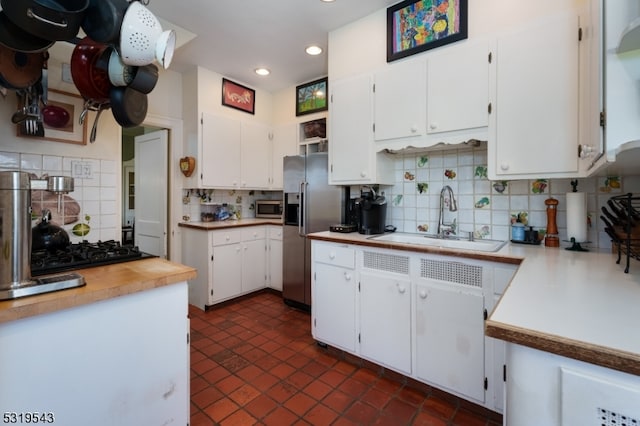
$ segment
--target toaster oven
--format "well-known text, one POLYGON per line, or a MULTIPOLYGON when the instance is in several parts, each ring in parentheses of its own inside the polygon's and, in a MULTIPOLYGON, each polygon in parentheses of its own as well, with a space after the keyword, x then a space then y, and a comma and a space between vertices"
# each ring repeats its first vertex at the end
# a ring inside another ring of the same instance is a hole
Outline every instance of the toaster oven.
POLYGON ((283 206, 282 200, 255 200, 255 218, 271 218, 280 219, 282 218, 283 206))

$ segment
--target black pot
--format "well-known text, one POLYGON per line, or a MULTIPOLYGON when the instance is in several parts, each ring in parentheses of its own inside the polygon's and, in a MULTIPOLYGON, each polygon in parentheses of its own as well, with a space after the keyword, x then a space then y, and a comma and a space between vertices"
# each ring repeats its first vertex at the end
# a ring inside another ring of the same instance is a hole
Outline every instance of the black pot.
POLYGON ((157 83, 158 79, 158 67, 153 64, 149 64, 149 65, 137 67, 135 69, 135 75, 132 81, 128 86, 144 94, 150 93, 155 87, 157 83))
POLYGON ((53 45, 53 41, 48 40, 32 35, 13 23, 7 16, 4 11, 0 11, 0 44, 15 51, 35 53, 36 52, 43 52, 53 45))
POLYGON ((1 0, 2 9, 13 23, 19 26, 29 33, 46 40, 56 41, 61 40, 73 40, 77 35, 89 4, 89 0, 1 0))
POLYGON ((129 4, 129 0, 89 0, 89 6, 87 9, 83 20, 81 26, 86 35, 97 42, 108 44, 112 43, 114 44, 119 42, 121 28, 123 19, 129 4))
POLYGON ((65 249, 70 243, 69 235, 64 229, 54 224, 50 223, 51 213, 47 208, 43 212, 43 216, 41 222, 36 225, 32 230, 32 251, 45 250, 54 251, 60 249, 65 249))

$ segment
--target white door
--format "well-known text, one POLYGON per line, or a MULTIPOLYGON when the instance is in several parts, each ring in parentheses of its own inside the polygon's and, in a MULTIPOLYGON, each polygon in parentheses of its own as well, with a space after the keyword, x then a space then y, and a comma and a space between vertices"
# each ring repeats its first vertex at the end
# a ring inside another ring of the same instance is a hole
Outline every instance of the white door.
POLYGON ((135 182, 136 200, 134 237, 135 243, 141 251, 164 258, 167 258, 167 213, 168 183, 168 133, 165 129, 135 137, 135 182))

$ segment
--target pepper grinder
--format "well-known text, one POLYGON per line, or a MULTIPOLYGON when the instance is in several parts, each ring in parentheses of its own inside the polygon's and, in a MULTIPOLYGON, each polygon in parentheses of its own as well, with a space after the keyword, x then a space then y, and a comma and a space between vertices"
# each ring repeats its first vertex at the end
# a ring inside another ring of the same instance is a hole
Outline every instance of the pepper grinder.
POLYGON ((551 197, 544 201, 547 208, 547 228, 545 238, 545 246, 550 247, 559 247, 559 243, 558 230, 556 220, 558 200, 551 197))

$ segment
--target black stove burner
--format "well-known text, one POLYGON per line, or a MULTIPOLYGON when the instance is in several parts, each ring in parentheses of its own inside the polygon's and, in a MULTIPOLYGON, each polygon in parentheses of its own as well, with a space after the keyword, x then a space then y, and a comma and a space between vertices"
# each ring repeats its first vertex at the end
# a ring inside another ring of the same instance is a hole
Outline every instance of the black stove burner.
POLYGON ((60 272, 95 266, 117 263, 146 258, 154 256, 141 252, 137 246, 129 245, 122 245, 118 242, 113 240, 93 242, 83 241, 80 243, 71 244, 64 249, 50 250, 40 250, 32 252, 31 259, 31 275, 35 276, 60 272))

